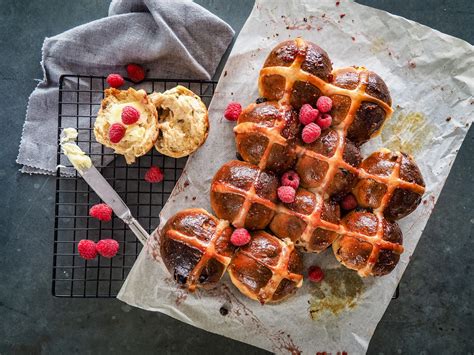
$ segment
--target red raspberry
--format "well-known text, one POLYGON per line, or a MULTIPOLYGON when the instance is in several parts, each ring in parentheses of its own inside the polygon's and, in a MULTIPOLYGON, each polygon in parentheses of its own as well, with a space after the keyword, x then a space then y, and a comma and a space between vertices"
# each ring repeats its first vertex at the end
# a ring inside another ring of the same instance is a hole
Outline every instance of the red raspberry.
POLYGON ((233 231, 233 232, 230 239, 231 243, 235 246, 241 246, 245 245, 249 243, 251 239, 251 237, 248 231, 244 228, 238 228, 233 231))
POLYGON ((106 80, 109 85, 114 88, 117 88, 123 85, 124 84, 124 80, 122 76, 119 74, 109 74, 106 80))
POLYGON ((302 133, 302 140, 306 143, 311 143, 318 139, 320 137, 321 133, 321 129, 318 125, 314 123, 310 123, 303 128, 302 133))
POLYGON ((313 108, 312 106, 308 104, 304 104, 301 108, 299 114, 299 121, 304 125, 308 125, 308 124, 313 122, 318 118, 319 112, 318 110, 313 108))
POLYGON ((90 240, 84 240, 84 239, 78 242, 77 249, 79 254, 83 259, 90 260, 94 259, 97 255, 96 243, 94 241, 90 240))
POLYGON ((107 222, 111 221, 113 211, 111 207, 104 203, 100 203, 102 204, 97 204, 92 206, 89 211, 90 216, 105 222, 107 222))
POLYGON ((145 71, 142 66, 141 66, 137 64, 128 64, 126 68, 127 72, 128 75, 131 80, 136 83, 141 81, 144 80, 145 76, 145 71))
POLYGON ((290 186, 280 186, 277 191, 278 198, 283 202, 286 203, 293 203, 295 199, 296 195, 296 192, 294 188, 290 186))
POLYGON ((318 98, 316 105, 318 110, 322 113, 326 113, 330 111, 332 107, 332 99, 326 96, 322 96, 318 98))
POLYGON ((122 124, 118 123, 113 123, 109 129, 109 138, 112 143, 119 143, 124 136, 126 131, 126 129, 122 124))
POLYGON ((317 119, 316 118, 316 123, 321 129, 322 130, 329 128, 332 122, 332 116, 326 113, 319 115, 317 119))
POLYGON ((145 174, 145 176, 144 178, 147 182, 152 183, 158 183, 164 180, 164 175, 160 168, 155 166, 151 166, 145 174))
POLYGON ((344 210, 351 210, 357 207, 358 204, 356 199, 353 194, 349 194, 345 196, 341 202, 341 205, 344 210))
POLYGON ((140 112, 132 106, 125 106, 122 111, 121 116, 122 122, 125 124, 130 125, 135 123, 139 120, 140 116, 140 112))
POLYGON ((289 186, 296 190, 298 188, 300 181, 299 175, 294 171, 293 170, 289 170, 282 175, 281 181, 281 185, 285 186, 289 186))
POLYGON ((315 265, 314 265, 310 267, 308 271, 308 277, 310 281, 315 282, 321 282, 324 278, 324 274, 322 270, 319 266, 315 265))
POLYGON ((242 111, 242 107, 241 107, 240 103, 236 102, 233 102, 229 103, 224 113, 224 117, 228 120, 233 121, 237 121, 242 111))
POLYGON ((117 253, 119 249, 119 244, 116 240, 112 239, 103 239, 98 242, 96 248, 98 253, 102 256, 106 258, 110 258, 114 257, 117 253))

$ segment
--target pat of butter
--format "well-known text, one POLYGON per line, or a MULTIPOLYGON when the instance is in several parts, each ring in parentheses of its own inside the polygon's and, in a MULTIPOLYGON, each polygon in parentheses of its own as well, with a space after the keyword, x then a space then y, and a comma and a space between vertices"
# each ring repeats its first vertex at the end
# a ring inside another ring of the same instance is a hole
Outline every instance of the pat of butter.
POLYGON ((73 128, 65 128, 62 132, 61 134, 60 143, 73 141, 77 138, 78 134, 77 130, 73 128))
POLYGON ((61 147, 62 151, 68 158, 72 164, 77 170, 81 172, 88 169, 92 166, 92 162, 89 156, 88 157, 75 142, 78 135, 77 129, 71 128, 67 128, 62 131, 60 142, 61 147))

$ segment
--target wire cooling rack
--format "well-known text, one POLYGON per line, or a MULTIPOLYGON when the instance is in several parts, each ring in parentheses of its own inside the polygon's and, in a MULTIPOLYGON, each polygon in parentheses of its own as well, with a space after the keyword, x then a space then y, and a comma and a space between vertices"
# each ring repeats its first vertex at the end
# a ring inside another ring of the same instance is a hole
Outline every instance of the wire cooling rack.
MULTIPOLYGON (((56 183, 52 291, 53 295, 58 297, 103 298, 115 297, 128 274, 141 249, 141 244, 123 222, 115 216, 111 222, 101 222, 88 216, 88 208, 101 201, 98 197, 77 173, 58 147, 57 162, 59 166, 56 183), (100 240, 113 237, 120 245, 119 253, 113 259, 107 259, 100 256, 91 261, 85 261, 77 255, 77 243, 82 239, 100 240)), ((114 153, 95 141, 92 127, 103 97, 103 91, 107 86, 104 77, 79 75, 63 75, 59 82, 58 137, 63 128, 73 127, 78 130, 78 145, 90 155, 95 165, 130 208, 132 213, 149 233, 159 225, 159 215, 183 169, 186 159, 175 159, 163 156, 154 149, 147 155, 139 158, 134 164, 127 165, 123 157, 114 153), (151 184, 143 180, 145 173, 152 164, 158 166, 164 171, 165 179, 162 183, 151 184)), ((150 79, 132 87, 150 92, 157 91, 162 92, 179 84, 189 88, 201 97, 208 107, 217 83, 210 81, 150 79)))

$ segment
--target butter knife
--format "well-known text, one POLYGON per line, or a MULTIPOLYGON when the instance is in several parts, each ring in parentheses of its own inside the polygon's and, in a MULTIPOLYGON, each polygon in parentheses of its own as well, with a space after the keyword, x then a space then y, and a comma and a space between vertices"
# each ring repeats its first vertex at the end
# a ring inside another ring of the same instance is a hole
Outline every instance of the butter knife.
POLYGON ((96 168, 92 165, 91 167, 82 171, 78 169, 77 170, 83 178, 101 199, 101 200, 112 208, 115 214, 127 224, 130 229, 144 246, 149 236, 147 232, 132 215, 130 210, 122 199, 96 168))

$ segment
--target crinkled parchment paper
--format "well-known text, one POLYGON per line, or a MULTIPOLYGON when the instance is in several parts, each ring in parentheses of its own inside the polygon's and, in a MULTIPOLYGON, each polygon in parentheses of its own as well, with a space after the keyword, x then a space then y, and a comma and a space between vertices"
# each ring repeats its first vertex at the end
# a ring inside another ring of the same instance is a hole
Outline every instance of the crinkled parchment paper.
POLYGON ((214 291, 189 294, 177 288, 162 264, 153 260, 145 250, 140 255, 119 295, 119 299, 131 305, 148 310, 161 312, 200 328, 279 353, 303 351, 312 355, 318 351, 364 353, 377 324, 382 316, 408 263, 446 179, 457 152, 467 132, 473 116, 474 52, 470 44, 400 17, 343 0, 338 7, 333 0, 269 1, 258 0, 236 43, 222 75, 210 108, 211 130, 206 144, 190 158, 181 178, 161 214, 161 225, 177 211, 188 207, 203 207, 210 211, 209 190, 212 177, 223 163, 235 158, 233 123, 223 120, 223 111, 229 101, 238 101, 246 106, 258 96, 257 81, 259 71, 270 50, 281 41, 299 36, 316 43, 326 50, 336 67, 362 65, 378 73, 386 82, 391 92, 395 110, 393 117, 385 126, 383 134, 364 145, 364 156, 381 147, 403 150, 413 155, 421 168, 427 187, 423 201, 414 213, 400 221, 404 236, 405 251, 396 269, 386 277, 360 279, 355 273, 339 266, 330 249, 319 255, 304 254, 305 264, 317 263, 325 269, 326 279, 320 284, 305 283, 293 298, 280 304, 263 306, 242 296, 226 277, 214 291), (224 306, 230 311, 225 317, 218 311, 224 306))

